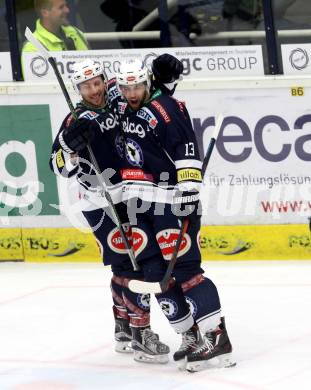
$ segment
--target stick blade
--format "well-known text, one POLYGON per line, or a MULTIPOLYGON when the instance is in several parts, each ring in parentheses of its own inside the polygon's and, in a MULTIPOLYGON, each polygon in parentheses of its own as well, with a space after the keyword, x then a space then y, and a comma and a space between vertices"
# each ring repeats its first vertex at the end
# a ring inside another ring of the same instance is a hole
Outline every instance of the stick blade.
POLYGON ((221 128, 221 126, 223 122, 224 118, 223 114, 219 114, 216 119, 214 131, 212 135, 212 139, 213 137, 216 141, 217 139, 218 135, 221 128))
POLYGON ((29 42, 33 44, 39 52, 47 58, 47 59, 51 57, 50 53, 48 51, 36 38, 33 34, 29 27, 26 27, 25 32, 25 36, 29 42))
POLYGON ((146 282, 138 280, 130 280, 128 286, 130 290, 136 293, 146 294, 149 293, 157 294, 162 292, 162 290, 159 282, 153 282, 155 283, 150 282, 146 282))

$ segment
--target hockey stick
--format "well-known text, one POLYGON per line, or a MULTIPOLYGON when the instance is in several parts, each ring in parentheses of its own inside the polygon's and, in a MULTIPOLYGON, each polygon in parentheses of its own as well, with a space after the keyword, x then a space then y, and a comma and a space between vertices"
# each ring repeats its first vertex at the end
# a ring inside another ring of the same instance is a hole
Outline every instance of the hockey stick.
MULTIPOLYGON (((135 271, 139 269, 135 256, 128 240, 120 219, 107 188, 106 180, 99 168, 97 161, 91 148, 89 144, 86 146, 90 156, 91 162, 94 168, 96 176, 103 189, 103 193, 108 203, 111 212, 118 229, 119 229, 120 233, 133 267, 135 271)), ((37 40, 31 31, 28 27, 26 27, 25 36, 29 42, 31 42, 44 57, 45 57, 52 67, 67 103, 73 117, 77 120, 78 118, 74 107, 68 92, 61 75, 57 67, 56 61, 51 55, 49 51, 37 40)))
MULTIPOLYGON (((136 293, 153 293, 155 294, 164 292, 167 290, 171 276, 173 270, 177 261, 179 249, 184 235, 187 230, 189 222, 186 218, 182 224, 176 243, 173 254, 163 278, 160 282, 146 282, 139 280, 130 280, 128 284, 129 289, 136 293)), ((207 152, 202 164, 202 179, 204 179, 205 172, 207 167, 215 145, 221 126, 223 122, 223 116, 221 113, 217 118, 217 119, 213 133, 208 147, 207 152)))

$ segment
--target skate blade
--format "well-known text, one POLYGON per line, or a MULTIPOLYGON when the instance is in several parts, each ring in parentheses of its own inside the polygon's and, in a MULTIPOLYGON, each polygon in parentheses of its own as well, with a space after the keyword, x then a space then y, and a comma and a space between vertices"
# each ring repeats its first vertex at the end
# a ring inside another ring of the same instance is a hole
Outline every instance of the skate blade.
POLYGON ((161 355, 151 355, 144 353, 146 352, 138 351, 134 351, 134 360, 138 362, 154 364, 163 364, 168 363, 169 359, 168 355, 165 354, 161 355))
POLYGON ((123 341, 125 342, 117 341, 115 345, 115 351, 119 353, 133 353, 133 350, 131 346, 131 342, 123 341))
POLYGON ((178 368, 180 371, 184 371, 186 370, 187 362, 186 357, 183 358, 179 360, 175 360, 175 364, 176 363, 178 368))
POLYGON ((205 369, 220 368, 227 368, 231 367, 236 366, 236 362, 232 359, 232 355, 231 353, 227 353, 219 356, 217 356, 212 359, 199 361, 187 362, 186 366, 186 370, 189 372, 197 372, 201 371, 205 369))

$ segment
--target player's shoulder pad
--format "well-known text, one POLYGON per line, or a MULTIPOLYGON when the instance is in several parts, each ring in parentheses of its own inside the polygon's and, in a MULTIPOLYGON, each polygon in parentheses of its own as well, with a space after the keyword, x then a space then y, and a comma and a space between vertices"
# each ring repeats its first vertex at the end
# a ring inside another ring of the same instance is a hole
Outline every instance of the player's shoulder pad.
POLYGON ((177 99, 173 97, 171 97, 174 101, 175 99, 175 101, 178 106, 181 113, 185 114, 186 110, 186 105, 184 101, 180 101, 177 99))
POLYGON ((89 111, 81 102, 79 103, 78 103, 75 109, 75 115, 74 117, 72 113, 69 113, 65 118, 63 122, 63 127, 67 128, 76 120, 75 117, 81 118, 85 112, 89 111))
POLYGON ((148 123, 149 127, 153 129, 157 126, 158 122, 158 121, 155 115, 154 114, 148 107, 144 106, 137 111, 136 116, 144 120, 148 123))
POLYGON ((74 115, 73 117, 72 113, 71 113, 69 114, 68 114, 64 120, 64 127, 67 128, 75 121, 74 115))
POLYGON ((80 119, 82 118, 85 119, 93 120, 99 116, 99 114, 94 111, 88 110, 87 110, 83 112, 77 117, 80 119))
MULTIPOLYGON (((69 113, 65 118, 63 122, 63 126, 66 128, 67 128, 76 120, 73 114, 71 113, 69 113)), ((79 103, 75 109, 75 114, 78 118, 83 110, 83 108, 79 103)))
POLYGON ((171 112, 170 107, 170 103, 168 99, 164 98, 164 96, 159 96, 159 97, 155 99, 150 102, 150 106, 158 117, 160 117, 167 124, 171 122, 171 114, 168 113, 171 112))

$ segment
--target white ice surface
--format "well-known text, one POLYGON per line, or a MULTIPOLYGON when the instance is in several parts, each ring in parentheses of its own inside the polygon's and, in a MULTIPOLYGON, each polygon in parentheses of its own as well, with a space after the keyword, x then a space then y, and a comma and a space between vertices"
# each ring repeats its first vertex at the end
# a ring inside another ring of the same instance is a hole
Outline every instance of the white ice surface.
MULTIPOLYGON (((151 365, 134 362, 131 355, 117 354, 113 349, 113 324, 109 286, 110 270, 99 264, 38 264, 6 263, 0 264, 0 390, 91 390, 95 389, 150 390, 182 389, 235 390, 311 390, 311 261, 268 262, 215 262, 205 263, 206 275, 212 278, 218 286, 237 365, 233 368, 211 370, 193 374, 178 371, 171 357, 168 365, 151 365)), ((170 345, 172 353, 180 344, 180 336, 176 336, 152 299, 152 326, 160 335, 162 340, 170 345)))

